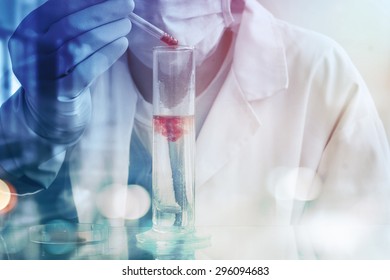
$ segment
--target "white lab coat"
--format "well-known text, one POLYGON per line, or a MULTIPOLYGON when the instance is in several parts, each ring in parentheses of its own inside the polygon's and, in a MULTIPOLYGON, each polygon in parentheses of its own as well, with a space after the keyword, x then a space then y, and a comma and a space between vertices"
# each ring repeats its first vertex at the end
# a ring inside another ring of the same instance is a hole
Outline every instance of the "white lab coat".
MULTIPOLYGON (((326 257, 355 256, 366 253, 355 247, 338 247, 340 252, 332 255, 324 246, 317 246, 340 225, 354 226, 388 224, 390 156, 385 133, 369 93, 362 79, 342 49, 328 38, 290 25, 274 18, 257 1, 248 0, 237 37, 231 70, 200 132, 196 145, 196 219, 199 231, 211 236, 212 246, 203 250, 200 257, 213 258, 311 258, 322 254, 326 257), (307 231, 293 225, 316 225, 325 227, 325 231, 307 231)), ((110 108, 94 112, 92 123, 74 153, 73 174, 74 191, 81 220, 93 219, 84 201, 96 201, 96 189, 102 180, 122 187, 124 195, 127 180, 129 147, 135 100, 125 89, 129 74, 123 57, 109 72, 110 78, 102 77, 92 92, 95 108, 110 108)), ((113 213, 113 218, 121 218, 120 208, 116 200, 117 212, 113 213)), ((121 203, 125 204, 125 196, 119 196, 121 203)))

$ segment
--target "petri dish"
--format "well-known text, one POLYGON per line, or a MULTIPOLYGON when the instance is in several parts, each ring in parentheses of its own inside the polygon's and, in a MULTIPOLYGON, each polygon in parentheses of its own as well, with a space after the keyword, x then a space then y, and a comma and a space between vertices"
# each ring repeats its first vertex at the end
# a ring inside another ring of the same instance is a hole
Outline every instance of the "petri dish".
POLYGON ((106 226, 98 224, 77 223, 58 222, 33 226, 29 228, 29 238, 31 242, 40 245, 40 257, 46 259, 78 259, 89 258, 95 256, 103 255, 105 247, 104 246, 107 239, 108 232, 106 226))

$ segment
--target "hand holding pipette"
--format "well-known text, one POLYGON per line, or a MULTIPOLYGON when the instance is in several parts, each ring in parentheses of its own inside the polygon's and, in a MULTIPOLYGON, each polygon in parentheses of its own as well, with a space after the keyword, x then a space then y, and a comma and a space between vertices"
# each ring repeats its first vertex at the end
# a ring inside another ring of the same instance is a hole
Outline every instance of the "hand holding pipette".
MULTIPOLYGON (((110 68, 128 49, 128 41, 126 37, 131 30, 131 25, 128 15, 134 10, 134 2, 127 0, 103 1, 88 1, 72 0, 62 1, 48 0, 28 15, 19 25, 9 40, 10 57, 14 73, 23 88, 13 98, 24 109, 23 113, 15 112, 16 116, 26 116, 26 123, 14 126, 20 128, 27 126, 48 143, 69 144, 74 144, 81 136, 90 118, 92 104, 90 96, 89 85, 99 76, 110 68)), ((51 158, 51 155, 38 152, 32 157, 30 152, 19 151, 27 158, 22 158, 17 165, 31 164, 33 162, 40 162, 40 158, 51 158)), ((23 133, 21 128, 14 132, 26 134, 17 138, 27 140, 32 133, 26 129, 23 133)), ((33 151, 49 151, 50 148, 38 148, 33 151)), ((18 167, 9 168, 13 170, 18 167)))

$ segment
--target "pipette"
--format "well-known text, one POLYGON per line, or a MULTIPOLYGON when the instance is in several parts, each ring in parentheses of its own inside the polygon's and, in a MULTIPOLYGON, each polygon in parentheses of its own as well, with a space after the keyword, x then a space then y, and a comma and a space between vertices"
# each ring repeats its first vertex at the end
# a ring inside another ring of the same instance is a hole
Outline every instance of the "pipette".
POLYGON ((171 35, 163 31, 139 16, 133 13, 132 12, 129 16, 129 17, 133 23, 137 25, 138 27, 147 32, 151 35, 168 45, 173 46, 178 45, 178 40, 176 39, 171 35))

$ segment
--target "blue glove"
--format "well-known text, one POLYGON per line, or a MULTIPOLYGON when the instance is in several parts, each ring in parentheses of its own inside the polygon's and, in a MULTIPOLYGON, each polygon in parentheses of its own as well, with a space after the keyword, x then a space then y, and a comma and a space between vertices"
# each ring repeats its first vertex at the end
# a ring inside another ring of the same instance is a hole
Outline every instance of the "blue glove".
POLYGON ((131 29, 131 23, 127 17, 134 7, 133 0, 50 0, 28 15, 20 24, 10 39, 9 48, 14 72, 22 86, 13 96, 2 105, 0 112, 0 178, 17 183, 23 189, 17 189, 18 193, 29 193, 48 187, 55 178, 65 158, 66 149, 80 138, 90 117, 91 103, 89 87, 96 78, 105 71, 126 51, 128 44, 126 37, 131 29))
POLYGON ((98 0, 50 0, 28 15, 20 24, 9 41, 9 48, 14 72, 24 90, 25 113, 28 126, 37 134, 53 143, 66 144, 76 141, 82 133, 89 119, 91 108, 90 94, 88 88, 95 78, 105 71, 126 51, 128 44, 126 37, 131 28, 131 23, 127 16, 134 9, 134 2, 130 0, 112 0, 108 1, 98 0))

